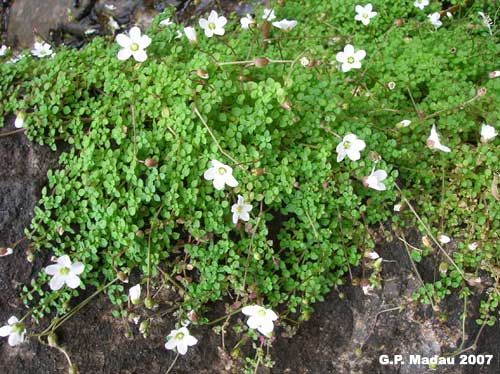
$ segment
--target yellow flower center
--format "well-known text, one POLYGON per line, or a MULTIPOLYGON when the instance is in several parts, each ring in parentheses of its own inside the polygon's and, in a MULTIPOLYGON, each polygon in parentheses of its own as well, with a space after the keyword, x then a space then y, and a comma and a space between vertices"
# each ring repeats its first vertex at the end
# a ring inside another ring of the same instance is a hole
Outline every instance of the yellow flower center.
POLYGON ((347 141, 345 141, 343 145, 344 149, 349 149, 351 146, 351 142, 347 141))
POLYGON ((368 14, 366 12, 363 16, 363 18, 366 18, 364 19, 368 18, 368 14))
POLYGON ((353 64, 355 61, 354 57, 349 57, 347 60, 348 63, 353 64))
POLYGON ((226 170, 224 167, 219 167, 218 170, 219 175, 223 175, 226 174, 227 171, 226 170))
POLYGON ((215 30, 216 28, 216 24, 212 22, 210 24, 209 22, 208 28, 211 30, 215 30))
POLYGON ((63 275, 68 275, 70 273, 70 269, 67 267, 62 267, 60 270, 60 274, 63 275))
POLYGON ((262 317, 265 317, 266 315, 266 311, 265 310, 261 310, 257 313, 262 317))
POLYGON ((139 50, 139 46, 138 43, 133 43, 130 48, 131 50, 135 52, 135 51, 139 50))
POLYGON ((176 334, 175 339, 178 340, 182 340, 184 337, 184 333, 180 332, 176 334))
POLYGON ((24 324, 21 322, 19 322, 13 325, 13 331, 18 334, 21 334, 25 329, 24 324))

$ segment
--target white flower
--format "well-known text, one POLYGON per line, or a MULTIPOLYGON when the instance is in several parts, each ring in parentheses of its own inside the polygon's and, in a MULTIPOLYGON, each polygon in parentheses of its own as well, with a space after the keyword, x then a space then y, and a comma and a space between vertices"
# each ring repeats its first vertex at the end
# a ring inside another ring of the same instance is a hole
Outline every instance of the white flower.
POLYGON ((445 235, 439 235, 438 240, 439 240, 441 244, 448 244, 451 240, 451 238, 445 235))
POLYGON ((440 13, 436 12, 429 15, 428 16, 429 20, 433 26, 437 29, 442 26, 442 22, 440 20, 440 13))
POLYGON ((275 327, 273 321, 277 321, 278 317, 274 311, 262 307, 257 305, 251 305, 243 308, 242 313, 250 317, 247 322, 247 324, 251 329, 256 329, 260 332, 267 337, 269 337, 275 327))
POLYGON ((171 331, 167 338, 168 340, 164 347, 168 350, 172 350, 176 348, 178 353, 182 355, 186 354, 187 350, 189 346, 194 346, 199 341, 195 337, 191 336, 187 328, 182 326, 180 329, 171 331))
POLYGON ((209 15, 208 19, 203 19, 203 18, 199 20, 199 24, 202 29, 204 29, 205 35, 208 37, 212 37, 213 35, 217 35, 222 36, 225 32, 224 26, 228 23, 227 19, 223 16, 219 17, 216 11, 212 10, 209 15))
POLYGON ((361 60, 366 56, 366 52, 364 50, 360 50, 355 53, 354 48, 351 44, 345 45, 344 52, 338 52, 336 56, 337 61, 342 64, 342 71, 347 72, 353 69, 361 69, 361 60))
POLYGON ((22 128, 24 127, 25 119, 25 113, 21 111, 17 114, 14 124, 15 128, 22 128))
POLYGON ((468 248, 470 249, 468 250, 476 250, 478 247, 478 243, 476 242, 472 242, 474 243, 469 244, 468 248))
POLYGON ((252 205, 246 204, 245 203, 243 196, 239 195, 238 196, 238 200, 236 204, 232 205, 231 212, 232 210, 233 215, 232 219, 234 224, 238 224, 237 223, 240 218, 243 221, 249 221, 250 218, 249 213, 252 209, 252 205))
POLYGON ((357 5, 356 5, 355 9, 357 13, 356 17, 355 15, 355 20, 360 21, 365 25, 369 24, 371 19, 377 15, 377 12, 373 12, 373 7, 371 3, 370 3, 365 6, 357 5))
POLYGON ((492 79, 499 77, 500 77, 500 71, 493 71, 489 73, 489 78, 492 79))
POLYGON ((402 204, 395 204, 393 208, 394 211, 396 212, 400 212, 402 207, 402 204))
POLYGON ((116 36, 116 42, 123 48, 117 53, 117 58, 122 61, 127 60, 132 56, 138 62, 144 62, 147 58, 147 54, 145 50, 151 43, 152 41, 150 37, 146 35, 142 35, 140 28, 133 26, 129 31, 128 35, 123 33, 116 36))
POLYGON ((204 176, 205 180, 213 180, 213 186, 218 190, 222 190, 226 184, 231 187, 235 187, 238 186, 238 183, 231 173, 233 172, 232 168, 216 160, 211 160, 212 167, 205 171, 204 176))
POLYGON ((302 66, 307 67, 309 66, 311 62, 309 58, 305 56, 303 56, 302 58, 301 56, 300 62, 302 66))
POLYGON ((495 138, 497 135, 496 129, 494 127, 487 124, 482 124, 481 131, 481 142, 485 143, 495 138))
POLYGON ((387 84, 387 85, 390 90, 391 90, 395 89, 396 85, 396 83, 392 81, 387 84))
POLYGON ((3 45, 0 48, 0 57, 1 57, 5 56, 9 48, 7 46, 3 45))
POLYGON ((427 140, 427 146, 431 149, 436 149, 440 150, 444 152, 451 152, 450 148, 445 146, 440 143, 439 136, 437 132, 435 124, 433 124, 431 129, 431 133, 428 139, 427 140))
POLYGON ((49 284, 50 288, 54 291, 58 290, 66 284, 73 289, 77 288, 80 284, 80 279, 78 275, 84 272, 84 264, 80 262, 72 263, 68 255, 63 255, 57 259, 57 264, 47 266, 45 269, 46 273, 53 276, 49 284))
POLYGON ((284 19, 282 20, 277 22, 273 22, 272 25, 280 29, 285 31, 289 31, 293 29, 297 24, 297 21, 295 20, 290 20, 284 19))
POLYGON ((116 6, 112 4, 104 4, 104 6, 107 10, 112 11, 116 10, 116 6))
POLYGON ((8 320, 8 325, 5 325, 0 328, 0 337, 8 337, 8 344, 13 347, 18 345, 24 342, 25 335, 26 331, 24 324, 18 320, 18 318, 12 315, 8 320))
POLYGON ((137 284, 137 285, 130 288, 129 291, 129 300, 135 305, 139 303, 140 301, 141 292, 141 288, 140 284, 137 284))
POLYGON ((364 253, 364 257, 368 259, 375 260, 376 260, 380 257, 378 253, 374 251, 370 252, 368 252, 364 253))
POLYGON ((342 142, 338 144, 336 148, 337 156, 337 162, 340 162, 345 158, 346 154, 351 161, 356 161, 360 159, 360 151, 364 149, 367 146, 363 140, 357 138, 357 136, 353 134, 348 134, 343 138, 342 142))
POLYGON ((181 31, 179 30, 176 31, 176 37, 174 38, 178 39, 182 38, 182 34, 183 35, 181 31))
POLYGON ((449 19, 452 19, 453 18, 453 14, 451 12, 447 12, 446 14, 449 19))
POLYGON ((197 38, 197 33, 194 27, 185 27, 184 30, 184 32, 190 43, 193 44, 197 43, 198 39, 197 38))
POLYGON ((401 128, 410 126, 412 122, 411 120, 405 119, 401 121, 396 125, 397 128, 401 128))
POLYGON ((117 30, 121 27, 119 25, 113 17, 109 17, 108 23, 109 27, 113 30, 117 30))
POLYGON ((173 23, 170 18, 167 18, 163 20, 158 24, 165 27, 166 27, 172 24, 173 24, 173 23))
POLYGON ((97 30, 93 28, 88 28, 90 29, 85 30, 84 34, 87 35, 91 35, 97 32, 97 30))
POLYGON ((490 34, 491 36, 492 34, 492 30, 491 26, 493 23, 490 17, 484 14, 484 13, 480 11, 478 12, 479 16, 484 20, 482 22, 485 27, 487 27, 490 34))
POLYGON ((374 289, 374 285, 373 285, 368 282, 362 282, 361 287, 364 294, 365 295, 371 295, 374 289))
POLYGON ((244 29, 248 29, 255 24, 255 20, 253 18, 250 14, 247 14, 246 16, 240 19, 241 27, 244 29))
POLYGON ((363 179, 363 184, 367 187, 380 191, 382 191, 386 190, 386 186, 383 182, 387 177, 388 176, 386 171, 384 170, 376 170, 375 172, 375 168, 373 168, 371 174, 363 179))
POLYGON ((267 21, 272 21, 277 18, 276 17, 275 14, 274 9, 264 9, 263 17, 262 18, 267 21))
POLYGON ((10 255, 13 253, 13 249, 11 248, 2 248, 4 247, 0 248, 0 257, 2 257, 10 255))
POLYGON ((54 55, 54 53, 51 49, 51 47, 48 43, 42 42, 44 43, 35 42, 34 47, 35 48, 31 50, 32 55, 33 55, 39 58, 42 58, 54 55))
POLYGON ((417 0, 414 2, 414 6, 422 10, 427 6, 429 5, 429 0, 417 0))

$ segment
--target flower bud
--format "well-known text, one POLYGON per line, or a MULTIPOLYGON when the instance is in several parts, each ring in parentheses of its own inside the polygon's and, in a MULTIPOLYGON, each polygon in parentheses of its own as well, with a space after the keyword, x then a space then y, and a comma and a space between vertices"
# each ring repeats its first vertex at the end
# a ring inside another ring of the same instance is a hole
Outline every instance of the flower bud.
POLYGON ((145 298, 144 303, 145 307, 148 309, 152 309, 154 305, 153 299, 149 296, 145 298))
POLYGON ((150 158, 147 158, 144 163, 148 167, 154 167, 158 165, 158 161, 155 160, 150 158))
POLYGON ((209 73, 204 70, 200 68, 198 70, 197 68, 196 74, 199 78, 206 79, 210 78, 209 77, 209 73))
POLYGON ((487 89, 484 87, 482 87, 477 90, 477 96, 482 97, 486 95, 487 93, 487 89))
POLYGON ((117 277, 121 282, 128 283, 128 278, 126 274, 122 271, 120 271, 117 273, 117 277))
POLYGON ((268 65, 270 61, 269 60, 268 58, 262 57, 258 57, 260 58, 256 58, 254 62, 255 66, 259 68, 262 68, 268 65))
POLYGON ((57 335, 54 333, 50 333, 47 338, 48 344, 51 347, 58 347, 58 342, 57 335))
POLYGON ((139 330, 141 334, 147 333, 149 326, 149 321, 145 320, 141 322, 139 326, 139 330))

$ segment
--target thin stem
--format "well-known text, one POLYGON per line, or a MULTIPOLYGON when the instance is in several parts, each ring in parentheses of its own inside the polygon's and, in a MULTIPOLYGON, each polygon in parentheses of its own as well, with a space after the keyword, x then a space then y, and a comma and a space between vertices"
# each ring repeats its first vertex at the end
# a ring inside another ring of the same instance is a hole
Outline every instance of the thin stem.
POLYGON ((172 363, 167 370, 165 374, 169 374, 170 372, 173 368, 179 356, 179 354, 178 352, 172 363))
POLYGON ((16 134, 17 133, 23 132, 26 131, 26 128, 23 128, 15 130, 8 132, 2 133, 0 134, 0 138, 5 137, 16 134))

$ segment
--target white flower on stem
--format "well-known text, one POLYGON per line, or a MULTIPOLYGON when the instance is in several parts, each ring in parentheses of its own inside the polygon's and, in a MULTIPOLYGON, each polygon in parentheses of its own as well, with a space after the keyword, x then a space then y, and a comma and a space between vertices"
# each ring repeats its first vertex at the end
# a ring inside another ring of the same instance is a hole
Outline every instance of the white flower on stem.
POLYGON ((198 340, 190 334, 186 327, 181 327, 180 329, 171 331, 167 338, 168 340, 164 347, 169 350, 177 349, 177 352, 182 355, 186 354, 189 346, 193 346, 197 344, 198 340))
POLYGON ((489 78, 492 79, 499 77, 500 77, 500 71, 493 71, 489 73, 489 78))
POLYGON ((439 136, 437 132, 435 124, 434 123, 431 129, 431 133, 428 139, 427 140, 427 146, 431 149, 436 149, 440 150, 444 152, 451 152, 451 150, 449 147, 442 145, 439 139, 439 136))
POLYGON ((495 138, 497 135, 496 129, 494 127, 487 124, 482 124, 481 131, 481 142, 485 143, 495 138))
POLYGON ((374 189, 378 191, 382 191, 386 190, 386 186, 383 182, 387 177, 388 176, 386 171, 384 170, 376 170, 375 172, 375 168, 373 168, 371 174, 368 176, 363 178, 363 183, 365 187, 368 187, 374 189))
POLYGON ((25 113, 21 111, 19 112, 18 112, 15 120, 14 123, 15 128, 17 128, 19 129, 24 127, 25 121, 25 113))
POLYGON ((311 61, 308 57, 304 56, 300 58, 300 62, 303 67, 307 67, 310 66, 311 62, 311 61))
POLYGON ((274 323, 272 323, 278 319, 278 317, 275 312, 257 305, 249 305, 251 306, 246 306, 242 309, 242 313, 250 317, 247 322, 248 326, 253 329, 256 329, 268 338, 272 332, 274 328, 274 323))
POLYGON ((5 56, 9 48, 7 46, 3 45, 0 48, 0 57, 1 57, 5 56))
POLYGON ((338 144, 336 148, 337 156, 337 162, 341 162, 346 156, 353 161, 356 161, 360 159, 360 152, 366 147, 366 143, 362 140, 357 138, 357 136, 353 134, 348 134, 343 138, 342 142, 338 144))
POLYGON ((479 11, 478 14, 482 19, 482 22, 485 27, 487 27, 490 34, 491 35, 493 35, 492 31, 492 27, 493 22, 490 17, 483 13, 484 12, 479 11))
POLYGON ((396 86, 396 83, 392 81, 388 83, 387 86, 389 90, 394 90, 396 86))
POLYGON ((138 27, 134 26, 129 31, 128 35, 123 33, 116 36, 116 42, 123 48, 117 53, 117 58, 122 61, 127 60, 132 56, 138 62, 143 62, 147 60, 147 54, 145 50, 151 43, 152 41, 150 37, 146 35, 142 35, 141 31, 138 27))
POLYGON ((371 18, 375 17, 378 13, 373 11, 373 7, 371 3, 370 3, 365 6, 357 5, 356 5, 355 9, 357 13, 356 17, 355 15, 355 20, 360 21, 365 25, 369 25, 371 18))
POLYGON ((203 19, 203 18, 199 20, 199 24, 202 29, 204 29, 205 35, 208 37, 212 37, 213 35, 217 35, 222 36, 225 32, 224 26, 228 23, 226 17, 222 16, 219 17, 216 11, 212 10, 209 15, 208 19, 203 19))
POLYGON ((283 20, 275 22, 272 23, 272 25, 282 30, 286 31, 290 31, 297 25, 297 21, 295 20, 291 20, 283 19, 283 20))
POLYGON ((451 242, 451 238, 447 236, 442 234, 443 235, 439 235, 438 240, 439 240, 441 244, 449 244, 447 243, 451 242))
POLYGON ((244 29, 248 29, 254 25, 255 25, 256 22, 250 14, 245 15, 247 16, 241 18, 240 21, 241 27, 244 29))
POLYGON ((213 186, 218 190, 222 190, 226 184, 231 187, 235 187, 238 186, 238 183, 231 173, 233 172, 232 168, 216 160, 211 160, 212 167, 205 171, 204 176, 205 180, 213 180, 213 186))
POLYGON ((54 55, 54 53, 51 48, 52 48, 50 44, 44 42, 40 43, 39 42, 35 42, 34 47, 31 51, 32 55, 37 57, 40 58, 48 57, 54 55))
POLYGON ((354 48, 351 44, 347 44, 344 48, 344 52, 338 52, 336 56, 337 61, 342 64, 342 71, 347 72, 353 69, 361 69, 361 60, 365 58, 366 54, 365 50, 360 50, 355 52, 354 48))
POLYGON ((397 123, 396 127, 398 128, 402 128, 407 127, 411 125, 412 121, 407 119, 405 119, 397 123))
POLYGON ((436 12, 429 15, 428 16, 429 20, 433 26, 437 29, 442 26, 442 22, 440 20, 440 13, 436 12))
POLYGON ((476 242, 472 242, 474 243, 469 244, 468 248, 473 251, 477 249, 478 247, 478 243, 476 242))
POLYGON ((264 9, 264 11, 262 19, 268 21, 272 21, 277 18, 276 17, 275 14, 274 9, 264 9))
POLYGON ((173 23, 170 18, 167 18, 163 20, 158 24, 161 26, 167 27, 168 26, 172 25, 173 23))
POLYGON ((67 285, 73 289, 78 288, 81 282, 78 276, 83 272, 85 267, 83 263, 80 262, 72 263, 68 255, 63 255, 57 259, 57 264, 47 266, 45 269, 46 274, 53 276, 49 284, 51 290, 56 291, 63 287, 65 283, 67 285))
POLYGON ((238 195, 238 200, 236 204, 232 205, 231 211, 233 215, 232 219, 234 224, 237 224, 238 220, 247 221, 249 221, 250 218, 249 213, 252 209, 252 205, 246 204, 244 199, 242 195, 238 195))
POLYGON ((196 29, 193 27, 185 27, 184 30, 184 32, 186 36, 191 44, 196 44, 198 41, 196 29))
POLYGON ((8 344, 13 347, 18 345, 24 342, 26 330, 24 324, 18 320, 18 318, 12 315, 8 320, 8 324, 1 327, 0 330, 0 337, 8 337, 8 344))
POLYGON ((133 303, 131 304, 137 305, 140 301, 141 292, 141 288, 140 284, 137 284, 129 289, 129 300, 133 303))
POLYGON ((427 6, 429 5, 429 0, 417 0, 414 2, 414 6, 422 10, 427 6))
POLYGON ((10 255, 13 253, 13 249, 8 247, 7 248, 1 247, 0 250, 0 257, 2 257, 10 255))

